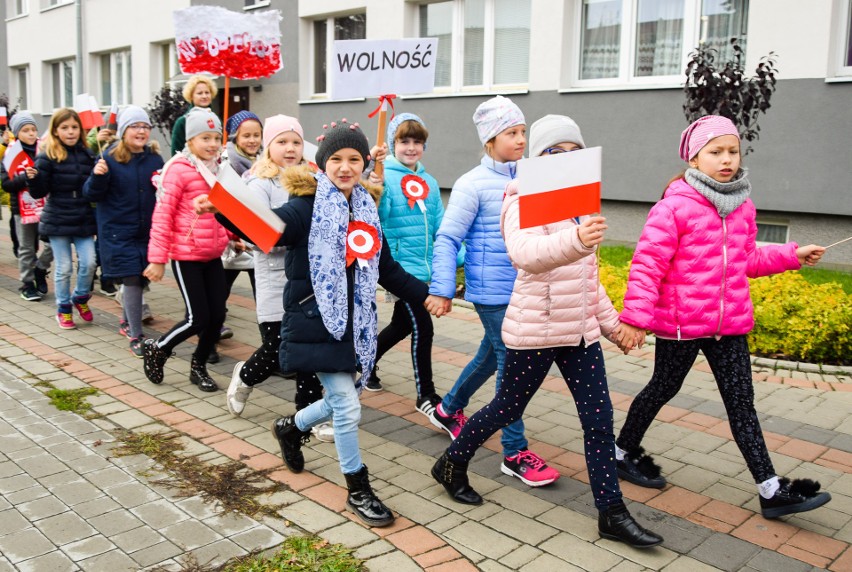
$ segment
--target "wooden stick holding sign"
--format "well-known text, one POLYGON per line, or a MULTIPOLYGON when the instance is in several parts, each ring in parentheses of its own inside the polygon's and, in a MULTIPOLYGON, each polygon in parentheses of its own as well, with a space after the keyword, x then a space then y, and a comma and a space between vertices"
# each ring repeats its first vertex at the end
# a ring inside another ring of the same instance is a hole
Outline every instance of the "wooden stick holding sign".
MULTIPOLYGON (((393 101, 396 97, 396 94, 379 95, 379 106, 367 116, 372 119, 378 113, 378 123, 377 130, 376 145, 380 147, 385 143, 387 124, 387 108, 389 104, 393 111, 393 101)), ((383 162, 376 161, 373 169, 376 174, 381 177, 383 176, 383 162)))

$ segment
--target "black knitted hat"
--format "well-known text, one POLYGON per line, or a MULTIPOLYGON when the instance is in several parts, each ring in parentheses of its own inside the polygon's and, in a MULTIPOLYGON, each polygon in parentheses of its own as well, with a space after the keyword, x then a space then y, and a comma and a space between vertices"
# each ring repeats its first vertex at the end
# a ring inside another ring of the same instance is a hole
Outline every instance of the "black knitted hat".
POLYGON ((359 152, 363 158, 365 167, 370 161, 370 148, 367 138, 361 130, 358 123, 349 124, 344 117, 340 122, 333 122, 329 125, 323 125, 323 134, 317 137, 318 147, 315 158, 317 166, 324 171, 327 159, 341 149, 352 148, 359 152))

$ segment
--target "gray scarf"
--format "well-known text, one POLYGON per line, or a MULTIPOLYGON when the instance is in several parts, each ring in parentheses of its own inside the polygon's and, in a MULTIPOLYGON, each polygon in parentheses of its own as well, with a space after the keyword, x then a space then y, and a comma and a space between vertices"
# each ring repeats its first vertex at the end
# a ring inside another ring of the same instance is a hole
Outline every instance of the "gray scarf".
POLYGON ((685 181, 715 206, 721 218, 725 218, 745 202, 751 191, 751 185, 747 178, 747 171, 742 168, 729 183, 719 182, 697 169, 689 168, 684 174, 685 181))

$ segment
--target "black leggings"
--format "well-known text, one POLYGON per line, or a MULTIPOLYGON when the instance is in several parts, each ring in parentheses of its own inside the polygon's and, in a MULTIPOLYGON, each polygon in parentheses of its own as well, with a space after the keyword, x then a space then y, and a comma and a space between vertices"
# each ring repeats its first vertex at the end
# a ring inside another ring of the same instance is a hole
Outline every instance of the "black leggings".
POLYGON ((754 395, 749 351, 746 335, 699 339, 678 341, 658 338, 656 343, 654 372, 649 383, 635 398, 629 410, 627 418, 617 440, 617 445, 622 449, 629 452, 637 449, 658 411, 678 393, 700 350, 704 353, 713 373, 727 413, 732 434, 756 483, 761 483, 776 475, 764 439, 754 405, 754 395))
POLYGON ((226 284, 224 271, 220 257, 206 262, 194 261, 172 261, 171 266, 186 307, 185 318, 157 341, 158 347, 169 353, 180 343, 197 334, 199 338, 197 347, 193 355, 200 363, 205 363, 217 340, 225 317, 226 284))
POLYGON ((394 346, 411 334, 411 351, 413 370, 417 394, 418 398, 435 394, 432 369, 431 356, 434 333, 431 315, 422 305, 412 305, 402 300, 395 301, 394 309, 390 323, 379 333, 377 343, 376 364, 383 355, 394 346))
POLYGON ((455 462, 469 462, 478 450, 494 433, 521 418, 524 410, 544 380, 552 364, 557 365, 573 397, 583 431, 584 452, 591 487, 596 507, 602 510, 623 500, 617 477, 613 423, 613 410, 607 384, 603 355, 600 344, 596 342, 590 346, 561 347, 525 350, 508 349, 501 383, 494 399, 470 418, 448 450, 448 456, 455 462))
MULTIPOLYGON (((281 342, 280 334, 281 322, 263 322, 259 324, 262 340, 262 344, 245 363, 239 373, 241 379, 246 385, 254 386, 268 379, 275 371, 279 370, 279 349, 281 342)), ((322 387, 320 381, 314 373, 298 372, 296 378, 296 392, 295 399, 296 409, 299 410, 322 398, 322 387)))

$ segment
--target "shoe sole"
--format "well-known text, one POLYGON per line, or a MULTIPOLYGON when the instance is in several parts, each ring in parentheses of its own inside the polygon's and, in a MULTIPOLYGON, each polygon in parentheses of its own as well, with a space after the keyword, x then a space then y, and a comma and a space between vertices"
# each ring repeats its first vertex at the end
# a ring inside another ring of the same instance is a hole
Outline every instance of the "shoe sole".
POLYGON ((627 542, 623 539, 615 535, 598 530, 601 537, 606 539, 625 544, 634 548, 640 549, 651 548, 662 544, 664 540, 662 539, 654 543, 648 544, 635 544, 627 542))
POLYGON ((226 405, 228 410, 233 416, 237 417, 241 416, 242 411, 238 412, 233 409, 231 403, 232 387, 240 382, 239 372, 246 361, 240 361, 235 366, 230 383, 227 390, 226 397, 226 405))
POLYGON ((351 504, 347 499, 346 504, 347 509, 351 512, 362 521, 372 527, 380 528, 389 526, 395 522, 395 517, 392 516, 391 518, 381 520, 368 518, 359 513, 351 504))
POLYGON ((650 479, 638 479, 621 469, 617 469, 618 477, 623 480, 644 488, 658 489, 662 489, 667 485, 667 481, 664 478, 660 477, 661 481, 662 482, 650 479))
POLYGON ((220 335, 218 339, 220 340, 224 340, 233 338, 233 331, 229 331, 225 333, 220 335))
POLYGON ((75 329, 77 328, 76 324, 66 325, 61 324, 58 319, 57 317, 57 322, 60 328, 66 330, 75 329))
POLYGON ((378 392, 383 391, 384 388, 383 387, 373 388, 370 387, 366 385, 365 384, 364 388, 366 391, 373 392, 378 392))
POLYGON ((24 296, 22 293, 20 297, 26 301, 41 301, 42 297, 41 296, 33 297, 24 296))
POLYGON ((334 443, 334 438, 333 435, 330 439, 325 437, 321 437, 319 433, 316 433, 312 432, 312 436, 318 440, 319 442, 328 443, 334 443))
POLYGON ((439 421, 435 417, 434 415, 430 415, 429 418, 430 422, 436 427, 444 431, 450 436, 451 440, 455 440, 455 437, 452 432, 439 421))
POLYGON ((552 479, 539 481, 531 481, 516 473, 501 463, 501 472, 506 475, 515 477, 519 479, 527 485, 531 487, 540 487, 548 485, 558 480, 559 476, 552 479))
POLYGON ((773 519, 792 514, 810 511, 820 507, 824 505, 830 501, 832 497, 828 492, 823 492, 801 503, 787 506, 765 509, 761 509, 762 516, 767 519, 773 519))

